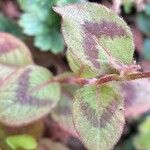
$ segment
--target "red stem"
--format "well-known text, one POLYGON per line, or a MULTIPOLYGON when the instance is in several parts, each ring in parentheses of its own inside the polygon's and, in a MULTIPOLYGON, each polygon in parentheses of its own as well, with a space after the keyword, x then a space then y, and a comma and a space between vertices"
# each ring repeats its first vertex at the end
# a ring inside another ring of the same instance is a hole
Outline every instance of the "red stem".
POLYGON ((115 74, 106 75, 97 79, 98 78, 89 78, 89 79, 77 77, 70 77, 62 78, 56 77, 51 80, 48 81, 44 83, 37 86, 30 91, 30 92, 34 92, 39 90, 48 85, 51 83, 57 82, 61 83, 74 84, 85 85, 89 84, 94 85, 98 85, 113 81, 127 81, 139 79, 146 78, 150 78, 150 72, 138 72, 134 73, 125 75, 121 75, 115 74))

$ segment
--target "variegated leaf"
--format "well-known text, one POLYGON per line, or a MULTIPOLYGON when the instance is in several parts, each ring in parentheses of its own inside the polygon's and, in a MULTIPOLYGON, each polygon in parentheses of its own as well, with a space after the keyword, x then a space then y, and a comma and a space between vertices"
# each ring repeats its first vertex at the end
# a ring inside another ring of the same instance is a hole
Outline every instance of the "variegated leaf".
POLYGON ((89 150, 108 150, 112 149, 120 137, 123 129, 124 123, 123 102, 122 98, 119 93, 120 91, 118 87, 117 87, 113 84, 106 84, 108 85, 94 86, 86 86, 76 92, 75 98, 73 106, 73 117, 75 126, 78 133, 82 140, 89 150))
POLYGON ((54 82, 47 84, 46 83, 52 79, 52 75, 47 69, 34 65, 30 65, 28 66, 23 68, 11 70, 9 72, 9 67, 4 66, 0 66, 0 78, 3 77, 1 82, 0 83, 0 122, 7 125, 12 126, 19 126, 23 125, 28 124, 41 118, 48 114, 50 111, 56 104, 59 99, 60 95, 60 87, 58 83, 54 82), (9 73, 6 75, 7 71, 9 73))
POLYGON ((125 22, 113 12, 105 7, 101 5, 94 3, 84 3, 82 4, 77 4, 54 8, 54 10, 60 14, 63 18, 62 28, 65 40, 68 46, 67 54, 70 66, 73 71, 79 75, 83 77, 90 77, 97 76, 113 72, 117 65, 121 66, 122 63, 127 65, 132 63, 134 48, 133 42, 132 35, 129 28, 125 22))
POLYGON ((29 64, 33 64, 33 62, 31 54, 29 50, 25 44, 21 41, 15 37, 7 33, 0 32, 0 64, 2 64, 12 66, 24 66, 29 64))

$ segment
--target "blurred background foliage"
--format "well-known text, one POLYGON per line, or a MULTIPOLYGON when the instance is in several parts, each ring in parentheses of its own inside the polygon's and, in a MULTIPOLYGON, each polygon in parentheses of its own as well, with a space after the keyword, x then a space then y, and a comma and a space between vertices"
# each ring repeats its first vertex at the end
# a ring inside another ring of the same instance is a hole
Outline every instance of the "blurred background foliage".
POLYGON ((60 16, 53 11, 52 7, 55 6, 62 6, 69 3, 75 3, 84 1, 82 0, 43 0, 45 1, 37 0, 32 0, 28 1, 22 0, 18 0, 19 5, 23 12, 19 21, 19 25, 23 28, 23 32, 28 35, 30 36, 34 36, 34 45, 39 48, 43 51, 50 51, 54 53, 55 54, 62 52, 64 49, 64 42, 62 37, 60 33, 60 16))
MULTIPOLYGON (((70 71, 66 60, 65 53, 66 47, 60 31, 61 26, 60 23, 61 19, 52 9, 53 6, 61 6, 72 3, 82 3, 88 0, 12 0, 0 0, 0 32, 8 32, 21 39, 26 43, 31 50, 35 63, 45 67, 52 71, 55 76, 65 71, 70 71)), ((52 146, 54 150, 86 150, 80 141, 72 124, 71 115, 69 108, 71 104, 72 94, 75 91, 76 87, 72 87, 64 84, 61 89, 67 89, 67 92, 62 92, 62 101, 60 101, 58 107, 43 121, 29 126, 16 129, 0 126, 0 148, 3 150, 14 150, 18 149, 29 150, 33 149, 44 150, 50 150, 52 146)), ((135 58, 142 67, 142 71, 150 71, 150 2, 147 0, 89 0, 92 2, 97 2, 104 5, 117 13, 126 21, 131 28, 134 37, 135 47, 135 58)), ((143 113, 143 112, 133 117, 126 118, 126 125, 121 139, 114 149, 115 150, 150 150, 150 110, 143 113)), ((140 102, 145 102, 145 105, 150 105, 150 91, 144 94, 140 102), (149 99, 147 100, 148 95, 149 99)), ((149 87, 149 82, 144 82, 145 89, 149 87)), ((135 112, 139 110, 134 109, 135 112)), ((131 94, 138 95, 133 93, 131 94)))

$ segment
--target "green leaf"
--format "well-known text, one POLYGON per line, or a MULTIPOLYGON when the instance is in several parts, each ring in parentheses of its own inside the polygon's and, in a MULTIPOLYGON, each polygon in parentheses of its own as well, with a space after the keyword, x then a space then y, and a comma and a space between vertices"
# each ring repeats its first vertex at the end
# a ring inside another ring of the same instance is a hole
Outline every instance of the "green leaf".
POLYGON ((33 35, 43 34, 45 31, 45 33, 50 29, 47 29, 47 28, 43 26, 43 22, 40 21, 39 18, 35 17, 38 15, 34 13, 25 13, 21 16, 21 20, 19 21, 19 25, 25 28, 22 29, 24 29, 23 32, 28 35, 32 36, 33 35))
POLYGON ((7 33, 0 32, 0 64, 2 64, 12 66, 23 66, 31 64, 33 64, 33 62, 31 54, 29 50, 25 44, 21 41, 15 37, 7 33))
POLYGON ((16 150, 20 148, 22 148, 26 150, 33 150, 37 148, 37 143, 35 139, 30 135, 12 135, 14 136, 9 136, 6 140, 7 144, 14 150, 16 150))
POLYGON ((122 4, 123 2, 123 6, 125 13, 129 14, 129 12, 130 14, 133 7, 134 0, 123 0, 122 4))
POLYGON ((54 82, 48 84, 47 82, 51 80, 52 78, 52 74, 46 69, 45 68, 34 65, 30 65, 28 66, 23 68, 17 69, 12 69, 12 67, 9 71, 9 67, 4 66, 0 66, 0 71, 1 69, 0 76, 1 80, 0 85, 0 118, 0 122, 7 125, 12 126, 21 126, 25 124, 28 124, 41 118, 46 116, 57 103, 60 97, 60 87, 58 83, 54 82))
POLYGON ((3 15, 3 14, 0 13, 0 32, 7 32, 12 34, 22 39, 24 39, 24 35, 22 33, 21 29, 17 24, 17 23, 3 15))
POLYGON ((145 4, 145 9, 144 10, 146 14, 150 16, 150 4, 149 2, 146 6, 145 4))
POLYGON ((59 6, 63 6, 67 4, 68 3, 75 3, 82 2, 86 2, 88 0, 57 0, 57 5, 59 6))
POLYGON ((150 36, 150 16, 145 14, 143 11, 141 14, 140 12, 137 16, 137 23, 140 30, 147 35, 150 36))
POLYGON ((38 5, 36 4, 40 1, 38 0, 34 1, 36 0, 25 0, 27 1, 22 0, 18 0, 19 6, 20 4, 21 9, 28 11, 34 10, 38 5), (29 8, 29 6, 30 6, 30 7, 29 8))
POLYGON ((146 120, 140 125, 139 130, 139 134, 135 137, 134 142, 134 144, 137 149, 138 150, 149 150, 150 148, 150 116, 148 116, 146 120))
POLYGON ((34 45, 42 49, 44 50, 42 51, 46 51, 49 50, 49 47, 53 48, 50 50, 55 54, 59 53, 59 52, 63 51, 64 47, 64 43, 60 33, 54 30, 52 31, 48 34, 48 33, 40 35, 35 37, 35 40, 34 45))
POLYGON ((143 55, 145 59, 150 60, 150 38, 146 38, 144 41, 143 48, 143 55))
POLYGON ((124 64, 128 65, 132 63, 134 49, 132 35, 130 30, 126 23, 113 12, 105 7, 101 5, 94 3, 85 3, 81 4, 77 4, 61 7, 57 7, 53 9, 63 17, 62 28, 65 40, 68 46, 68 50, 67 54, 69 58, 69 63, 72 70, 76 73, 81 72, 81 69, 84 77, 90 77, 102 75, 112 72, 112 69, 115 69, 114 64, 121 63, 119 64, 124 64), (75 61, 78 60, 78 62, 75 61))
POLYGON ((34 45, 39 48, 43 51, 50 51, 56 54, 63 51, 64 49, 64 43, 62 37, 60 33, 60 17, 52 10, 52 6, 57 5, 64 5, 68 3, 81 2, 85 0, 43 0, 45 1, 37 0, 25 0, 27 1, 22 0, 18 0, 18 2, 21 8, 24 12, 21 16, 19 23, 19 24, 23 29, 24 33, 30 36, 34 36, 34 45))
POLYGON ((135 147, 133 146, 132 137, 130 138, 126 139, 128 140, 123 140, 123 142, 120 142, 120 144, 116 146, 117 147, 113 149, 116 150, 135 150, 135 147))
POLYGON ((77 91, 74 99, 73 110, 73 116, 75 127, 84 144, 90 149, 88 150, 109 150, 113 148, 113 147, 119 139, 121 135, 123 129, 124 123, 123 102, 123 100, 119 93, 120 93, 120 91, 118 87, 113 84, 105 84, 107 85, 95 86, 86 86, 81 89, 77 91))

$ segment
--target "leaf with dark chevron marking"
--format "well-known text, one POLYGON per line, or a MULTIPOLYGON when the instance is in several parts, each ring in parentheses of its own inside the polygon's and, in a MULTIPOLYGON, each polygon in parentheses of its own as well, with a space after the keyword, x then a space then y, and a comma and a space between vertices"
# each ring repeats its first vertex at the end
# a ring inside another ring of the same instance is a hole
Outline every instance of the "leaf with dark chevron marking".
POLYGON ((80 72, 81 77, 91 77, 96 76, 103 75, 107 73, 116 73, 116 68, 114 63, 119 64, 117 63, 128 65, 132 63, 134 48, 132 36, 130 29, 124 21, 112 11, 101 5, 94 3, 90 3, 86 2, 88 3, 70 5, 62 7, 57 7, 53 9, 63 17, 62 29, 64 37, 68 47, 67 55, 71 69, 77 74, 80 72))
POLYGON ((99 86, 93 86, 89 85, 84 87, 77 91, 74 99, 73 108, 73 116, 75 127, 78 133, 82 140, 89 150, 110 150, 116 144, 120 137, 121 136, 124 124, 123 100, 120 94, 120 88, 111 83, 103 85, 99 86))
POLYGON ((47 84, 47 81, 50 81, 52 78, 52 74, 46 69, 45 68, 34 65, 30 65, 19 69, 10 69, 10 67, 5 66, 1 65, 0 68, 1 72, 0 73, 0 79, 2 76, 2 80, 0 83, 0 122, 6 125, 13 126, 20 126, 31 123, 37 120, 38 120, 48 114, 51 110, 57 103, 60 97, 60 87, 58 83, 54 82, 47 84))
POLYGON ((31 54, 29 50, 25 44, 21 41, 15 37, 7 33, 0 32, 0 64, 2 64, 12 66, 23 66, 31 64, 33 64, 33 62, 31 54))

